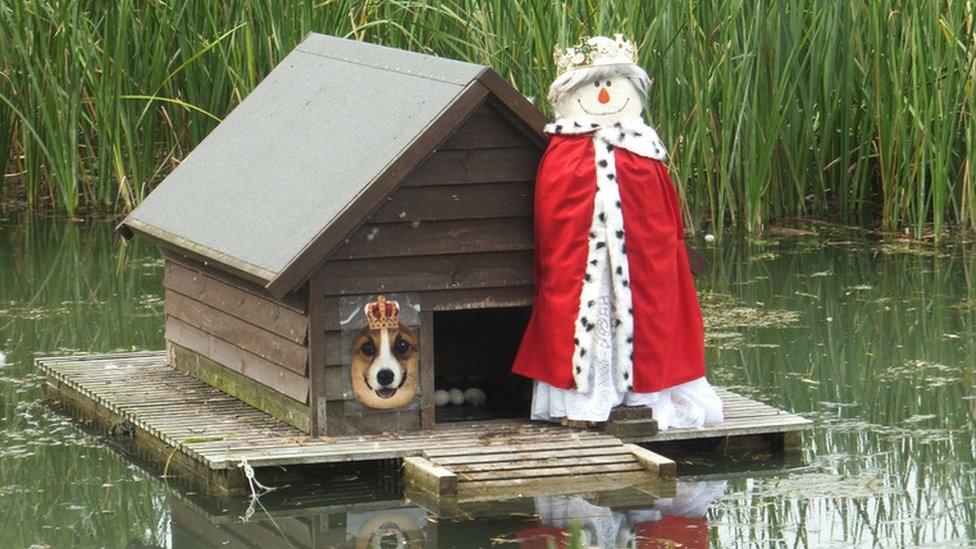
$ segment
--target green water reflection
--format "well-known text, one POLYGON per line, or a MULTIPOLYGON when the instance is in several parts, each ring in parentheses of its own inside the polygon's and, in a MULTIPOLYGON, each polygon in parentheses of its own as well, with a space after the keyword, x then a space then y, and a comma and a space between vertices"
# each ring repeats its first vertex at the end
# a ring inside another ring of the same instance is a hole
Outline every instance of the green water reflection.
POLYGON ((730 240, 706 249, 714 268, 700 283, 709 329, 711 380, 814 419, 818 427, 806 437, 804 461, 745 473, 742 466, 692 464, 697 476, 682 479, 677 493, 626 499, 626 504, 603 496, 539 498, 496 508, 489 516, 434 520, 380 485, 367 487, 354 507, 328 494, 303 490, 247 511, 247 502, 206 506, 199 496, 171 486, 42 404, 42 381, 31 363, 36 355, 159 348, 162 344, 161 264, 157 250, 140 242, 122 248, 109 223, 73 224, 51 219, 0 219, 0 546, 146 546, 223 545, 294 546, 354 544, 355 535, 377 524, 419 524, 413 535, 387 531, 372 542, 412 539, 458 546, 540 542, 536 535, 564 531, 570 516, 581 517, 588 541, 620 544, 630 537, 667 536, 682 530, 690 543, 706 537, 716 546, 976 545, 976 342, 976 248, 961 245, 940 250, 835 233, 747 242, 730 240))

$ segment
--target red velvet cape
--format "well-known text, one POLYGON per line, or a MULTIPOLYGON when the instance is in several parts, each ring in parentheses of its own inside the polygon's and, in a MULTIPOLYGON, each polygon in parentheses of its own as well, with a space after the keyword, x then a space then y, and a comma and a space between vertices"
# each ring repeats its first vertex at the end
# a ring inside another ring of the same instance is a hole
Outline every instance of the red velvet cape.
MULTIPOLYGON (((634 368, 633 392, 655 392, 704 376, 703 326, 700 309, 684 245, 682 221, 677 197, 665 165, 661 161, 647 158, 618 147, 613 150, 624 222, 634 320, 633 362, 634 368)), ((588 233, 593 215, 596 184, 593 135, 552 135, 537 172, 534 207, 535 241, 533 310, 513 367, 515 373, 566 389, 574 387, 572 370, 573 340, 588 252, 588 233)))

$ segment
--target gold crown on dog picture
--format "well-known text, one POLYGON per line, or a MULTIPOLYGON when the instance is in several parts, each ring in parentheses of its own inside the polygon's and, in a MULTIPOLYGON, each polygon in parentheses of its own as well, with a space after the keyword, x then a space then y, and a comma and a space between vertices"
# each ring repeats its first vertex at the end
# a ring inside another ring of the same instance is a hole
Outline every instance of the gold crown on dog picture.
POLYGON ((617 33, 612 38, 603 36, 582 36, 576 45, 562 49, 557 46, 554 52, 554 59, 558 74, 582 68, 607 65, 636 63, 637 57, 637 49, 634 43, 624 38, 622 34, 617 33))
POLYGON ((377 296, 377 301, 370 302, 363 308, 369 329, 373 330, 397 328, 399 323, 399 304, 395 301, 387 301, 384 295, 377 296))

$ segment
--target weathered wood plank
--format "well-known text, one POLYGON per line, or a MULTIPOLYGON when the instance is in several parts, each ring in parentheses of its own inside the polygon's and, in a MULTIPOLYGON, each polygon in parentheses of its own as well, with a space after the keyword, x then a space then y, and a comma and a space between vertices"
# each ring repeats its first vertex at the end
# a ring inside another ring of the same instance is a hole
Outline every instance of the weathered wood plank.
POLYGON ((451 471, 433 464, 429 460, 419 457, 405 457, 403 461, 403 469, 404 479, 407 484, 433 493, 443 498, 456 497, 458 488, 458 476, 451 471))
POLYGON ((471 114, 438 148, 439 150, 478 149, 514 147, 534 147, 533 143, 491 104, 486 102, 471 114))
POLYGON ((165 268, 164 287, 191 298, 302 345, 306 342, 308 327, 308 320, 307 316, 267 298, 261 297, 215 278, 191 269, 176 262, 167 260, 165 268))
POLYGON ((533 183, 528 182, 511 182, 439 186, 435 187, 401 187, 385 200, 376 212, 370 216, 369 223, 424 222, 436 220, 451 220, 531 217, 533 213, 533 183))
POLYGON ((192 351, 170 342, 168 346, 173 366, 222 391, 232 395, 253 406, 264 411, 288 424, 297 428, 304 432, 309 432, 310 424, 310 410, 306 405, 276 392, 270 391, 265 386, 192 351))
POLYGON ((308 358, 308 349, 304 346, 248 323, 187 296, 171 290, 167 292, 164 308, 164 312, 213 336, 297 373, 305 375, 308 358))
POLYGON ((463 482, 495 480, 520 479, 539 477, 576 477, 586 475, 602 475, 606 476, 611 473, 630 472, 642 472, 649 475, 640 463, 635 460, 631 460, 626 463, 553 467, 527 468, 520 469, 466 472, 459 475, 463 482))
POLYGON ((352 235, 330 257, 334 260, 418 256, 429 256, 445 254, 476 253, 532 250, 534 240, 532 224, 530 218, 500 218, 496 219, 468 219, 444 221, 428 221, 420 223, 407 223, 367 224, 361 227, 352 235))
POLYGON ((393 291, 421 291, 524 286, 532 284, 532 251, 511 252, 480 253, 360 260, 331 261, 322 269, 326 282, 324 290, 328 295, 370 294, 393 291))
POLYGON ((303 315, 307 312, 307 287, 303 287, 278 299, 271 295, 263 286, 244 280, 196 260, 182 255, 168 248, 163 248, 163 254, 165 259, 181 265, 186 268, 199 272, 226 284, 259 297, 279 304, 303 315))
POLYGON ((644 467, 656 477, 672 478, 676 476, 677 472, 677 468, 676 463, 672 460, 635 444, 625 444, 624 447, 631 452, 638 461, 644 467))
POLYGON ((172 342, 197 353, 217 363, 284 395, 303 403, 308 403, 309 381, 304 375, 300 375, 204 332, 183 321, 171 316, 166 316, 166 339, 172 342))
POLYGON ((516 147, 474 150, 438 151, 427 160, 400 184, 404 186, 413 186, 522 181, 533 181, 543 152, 533 147, 516 147))

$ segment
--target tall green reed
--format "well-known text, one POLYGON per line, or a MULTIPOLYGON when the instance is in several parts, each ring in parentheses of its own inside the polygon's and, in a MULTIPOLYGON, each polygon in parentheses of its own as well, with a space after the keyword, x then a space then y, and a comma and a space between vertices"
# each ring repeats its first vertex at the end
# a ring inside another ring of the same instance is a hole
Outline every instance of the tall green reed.
POLYGON ((120 213, 132 208, 311 30, 491 65, 546 111, 545 90, 553 77, 552 46, 572 42, 581 34, 622 32, 639 41, 641 60, 655 80, 647 116, 670 144, 671 165, 690 229, 720 232, 730 224, 757 231, 773 220, 797 215, 875 224, 921 237, 942 235, 948 226, 976 229, 976 173, 969 160, 976 145, 976 33, 973 0, 881 0, 869 3, 729 0, 719 3, 620 0, 616 1, 574 0, 558 4, 543 1, 453 0, 437 3, 408 0, 308 0, 286 6, 260 0, 179 3, 28 0, 0 6, 0 108, 0 155, 32 206, 49 203, 72 215, 93 209, 120 213))

